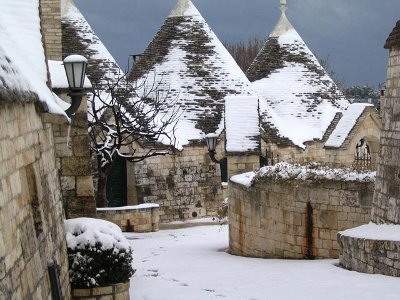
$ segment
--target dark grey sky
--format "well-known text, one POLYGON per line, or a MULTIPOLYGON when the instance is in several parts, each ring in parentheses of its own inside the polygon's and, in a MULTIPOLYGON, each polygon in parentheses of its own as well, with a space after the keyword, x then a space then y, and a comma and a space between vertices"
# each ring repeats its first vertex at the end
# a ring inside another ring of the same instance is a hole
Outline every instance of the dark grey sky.
MULTIPOLYGON (((346 85, 359 84, 377 84, 385 80, 386 74, 388 51, 383 48, 384 42, 400 17, 400 0, 288 0, 288 7, 287 16, 312 51, 319 57, 329 56, 331 67, 344 79, 346 85)), ((122 67, 127 66, 129 55, 133 53, 141 53, 154 36, 178 0, 75 0, 78 7, 106 46, 122 67)), ((279 0, 192 0, 203 16, 222 42, 235 42, 256 37, 265 38, 272 30, 280 16, 279 5, 279 0)))

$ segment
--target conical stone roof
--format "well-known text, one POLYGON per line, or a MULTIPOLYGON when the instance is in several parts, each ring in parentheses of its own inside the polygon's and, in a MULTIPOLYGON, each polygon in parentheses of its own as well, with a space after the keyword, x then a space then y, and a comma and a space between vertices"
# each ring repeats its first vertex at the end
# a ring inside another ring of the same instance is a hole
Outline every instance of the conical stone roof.
POLYGON ((333 81, 321 66, 318 61, 289 21, 283 9, 281 18, 254 61, 245 73, 260 96, 260 112, 264 129, 271 134, 271 138, 279 138, 270 128, 272 124, 279 129, 281 135, 297 146, 305 148, 307 141, 321 140, 334 119, 337 112, 343 112, 349 104, 333 81), (270 109, 276 114, 273 120, 271 117, 270 109))
MULTIPOLYGON (((148 91, 152 86, 156 86, 158 93, 167 97, 167 102, 179 109, 179 120, 176 131, 176 139, 181 146, 201 140, 205 134, 212 133, 220 134, 224 128, 224 106, 227 96, 237 96, 245 99, 255 95, 248 80, 237 64, 208 25, 199 12, 190 0, 180 0, 170 14, 156 35, 143 54, 140 60, 134 67, 130 75, 133 80, 144 80, 148 91)), ((257 137, 250 137, 254 141, 257 137)))
POLYGON ((85 56, 88 60, 87 76, 94 86, 107 88, 109 81, 112 82, 124 74, 113 57, 96 34, 80 11, 76 6, 73 0, 61 0, 62 28, 62 36, 63 58, 71 54, 78 54, 85 56))

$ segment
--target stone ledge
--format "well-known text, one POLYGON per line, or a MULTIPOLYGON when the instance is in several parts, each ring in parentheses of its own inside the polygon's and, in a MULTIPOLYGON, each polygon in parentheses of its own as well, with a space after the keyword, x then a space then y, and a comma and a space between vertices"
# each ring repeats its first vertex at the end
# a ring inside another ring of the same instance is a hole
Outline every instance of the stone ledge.
POLYGON ((91 299, 120 299, 129 300, 129 292, 130 282, 125 283, 113 284, 112 285, 100 287, 96 287, 84 289, 72 289, 72 299, 76 300, 91 299))
POLYGON ((388 275, 389 276, 400 277, 400 241, 381 240, 363 237, 358 237, 352 236, 344 232, 338 232, 337 239, 340 249, 340 254, 339 261, 341 266, 346 269, 362 273, 388 275))

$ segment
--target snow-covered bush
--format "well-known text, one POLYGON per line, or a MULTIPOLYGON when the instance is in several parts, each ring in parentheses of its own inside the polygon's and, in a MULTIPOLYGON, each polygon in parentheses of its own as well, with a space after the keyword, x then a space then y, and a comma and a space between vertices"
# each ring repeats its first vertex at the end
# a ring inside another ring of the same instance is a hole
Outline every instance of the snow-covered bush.
POLYGON ((116 225, 110 222, 98 219, 84 218, 79 218, 75 219, 70 219, 65 221, 66 236, 69 266, 70 281, 73 288, 87 288, 97 286, 102 286, 117 283, 127 282, 134 273, 132 266, 132 250, 128 241, 123 235, 121 229, 116 225))

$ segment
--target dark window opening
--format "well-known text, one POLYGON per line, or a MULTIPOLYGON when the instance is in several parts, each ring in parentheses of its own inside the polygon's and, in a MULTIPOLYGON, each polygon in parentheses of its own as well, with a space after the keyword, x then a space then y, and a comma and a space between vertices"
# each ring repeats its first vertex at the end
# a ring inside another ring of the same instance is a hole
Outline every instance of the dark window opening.
POLYGON ((220 164, 221 178, 221 182, 228 182, 228 167, 227 158, 223 158, 220 164))
POLYGON ((41 209, 39 200, 38 195, 37 184, 36 177, 34 169, 32 165, 30 165, 26 167, 26 174, 29 193, 30 199, 30 206, 31 204, 33 218, 36 237, 39 237, 43 232, 43 221, 41 209))
POLYGON ((118 156, 114 161, 112 166, 109 172, 107 177, 106 190, 106 195, 108 202, 108 207, 119 207, 127 205, 127 175, 126 160, 118 156))

